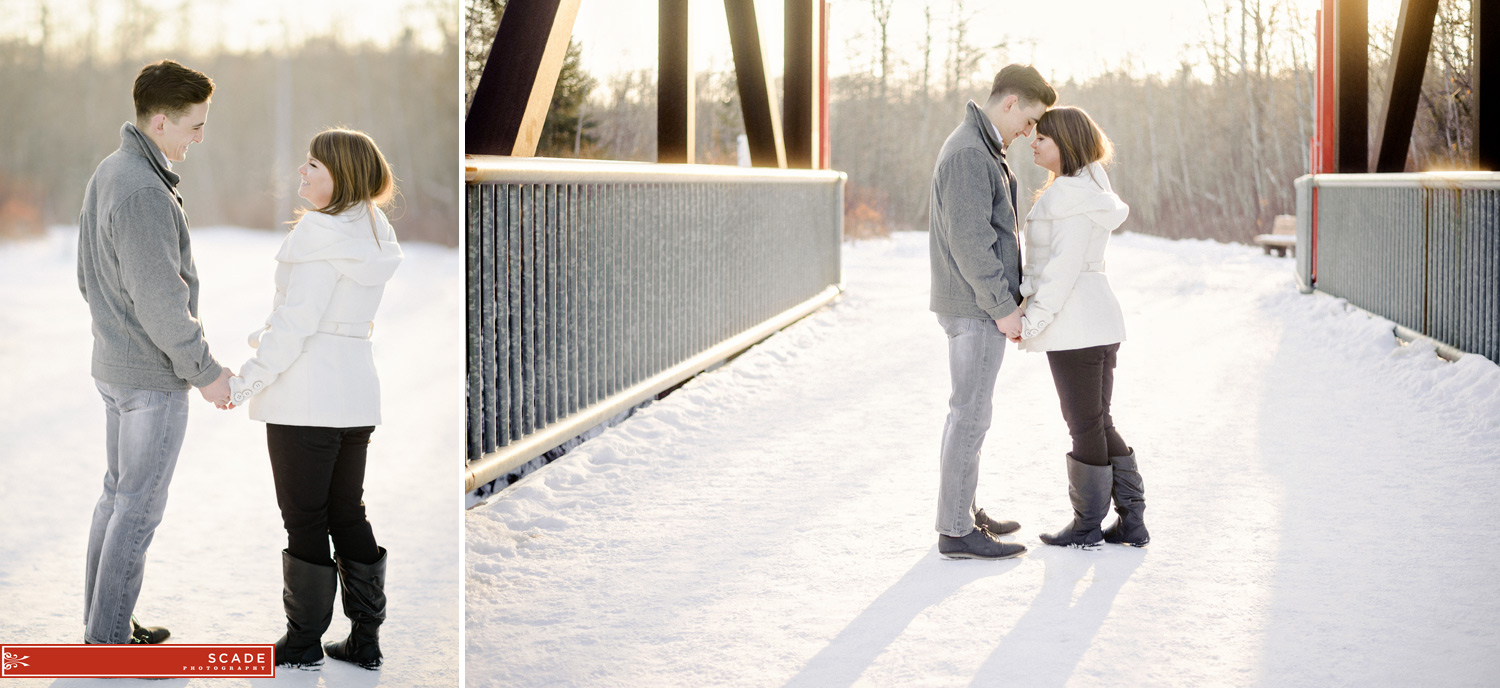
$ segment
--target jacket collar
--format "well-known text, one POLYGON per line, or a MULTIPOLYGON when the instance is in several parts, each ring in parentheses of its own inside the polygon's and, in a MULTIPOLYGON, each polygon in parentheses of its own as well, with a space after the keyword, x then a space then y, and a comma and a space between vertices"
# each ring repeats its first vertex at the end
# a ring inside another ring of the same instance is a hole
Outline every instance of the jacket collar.
POLYGON ((1088 215, 1094 222, 1112 231, 1121 225, 1128 216, 1129 208, 1112 190, 1108 175, 1101 163, 1095 162, 1071 176, 1058 177, 1049 185, 1028 214, 1028 220, 1057 219, 1078 215, 1088 215))
POLYGON ((288 235, 276 257, 279 262, 290 263, 327 261, 338 271, 362 286, 378 286, 388 281, 403 258, 403 252, 389 223, 383 212, 371 210, 363 205, 335 216, 315 211, 307 211, 288 235))
POLYGON ((974 100, 969 100, 966 107, 966 121, 977 130, 992 154, 1003 161, 1005 157, 1005 147, 1002 141, 998 138, 995 127, 979 105, 974 100))
POLYGON ((145 159, 160 178, 174 191, 181 177, 167 167, 162 152, 151 140, 132 123, 127 121, 123 125, 120 132, 121 140, 120 150, 129 153, 137 155, 145 159))

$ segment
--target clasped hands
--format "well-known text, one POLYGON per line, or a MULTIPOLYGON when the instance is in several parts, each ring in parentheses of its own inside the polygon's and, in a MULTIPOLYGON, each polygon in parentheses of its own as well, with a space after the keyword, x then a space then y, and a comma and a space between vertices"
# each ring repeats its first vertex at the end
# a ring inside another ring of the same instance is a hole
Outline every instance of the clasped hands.
POLYGON ((1012 342, 1018 344, 1021 340, 1023 308, 1018 308, 1010 314, 999 320, 995 321, 998 330, 1012 342))
POLYGON ((231 394, 229 379, 234 376, 234 372, 227 367, 223 367, 220 376, 212 383, 199 389, 204 399, 214 404, 219 410, 230 410, 236 407, 231 401, 231 394))

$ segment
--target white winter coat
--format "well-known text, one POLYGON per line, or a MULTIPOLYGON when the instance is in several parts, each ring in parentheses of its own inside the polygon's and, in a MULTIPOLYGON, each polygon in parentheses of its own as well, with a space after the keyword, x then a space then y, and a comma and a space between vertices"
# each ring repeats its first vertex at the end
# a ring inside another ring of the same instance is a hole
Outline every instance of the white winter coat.
POLYGON ((305 214, 286 237, 276 257, 274 309, 261 330, 251 333, 249 343, 257 352, 230 381, 233 402, 237 405, 248 403, 248 413, 253 420, 286 425, 330 427, 360 427, 380 424, 380 390, 369 337, 386 284, 404 256, 385 214, 367 203, 333 216, 314 211, 305 214))
POLYGON ((1029 212, 1025 229, 1026 257, 1020 294, 1025 297, 1020 348, 1032 352, 1077 349, 1122 342, 1126 337, 1121 309, 1104 273, 1104 255, 1110 233, 1125 221, 1129 209, 1113 191, 1102 165, 1094 163, 1074 175, 1056 178, 1029 212))

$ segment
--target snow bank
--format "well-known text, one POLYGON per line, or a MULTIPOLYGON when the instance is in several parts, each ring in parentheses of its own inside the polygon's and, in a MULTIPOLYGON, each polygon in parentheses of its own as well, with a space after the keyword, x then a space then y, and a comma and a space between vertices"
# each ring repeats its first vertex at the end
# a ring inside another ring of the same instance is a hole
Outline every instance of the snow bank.
MULTIPOLYGON (((389 550, 389 616, 382 642, 387 664, 378 674, 332 661, 318 673, 282 671, 276 682, 301 685, 458 685, 459 519, 458 463, 462 454, 463 374, 463 272, 458 251, 422 244, 407 244, 405 262, 387 288, 374 339, 382 381, 385 423, 373 435, 364 500, 378 540, 389 550)), ((89 374, 90 316, 75 284, 76 229, 58 228, 39 241, 0 244, 0 371, 0 459, 6 471, 0 495, 0 640, 19 643, 74 643, 82 641, 82 577, 90 517, 104 470, 102 405, 89 374)), ((270 643, 282 633, 280 549, 286 546, 266 456, 263 424, 248 420, 243 411, 219 412, 194 393, 186 437, 163 522, 153 542, 137 614, 145 622, 169 626, 175 643, 270 643)), ((244 335, 259 326, 271 307, 273 262, 282 234, 229 228, 206 228, 193 231, 194 252, 201 279, 201 314, 214 355, 235 369, 251 355, 244 335)), ((250 680, 192 679, 176 685, 249 686, 250 680)), ((63 679, 52 685, 120 685, 106 680, 63 679)), ((327 640, 348 627, 337 611, 327 640)))
POLYGON ((1095 553, 1046 548, 1035 537, 1069 519, 1063 458, 1069 443, 1044 357, 1011 349, 999 376, 995 421, 982 455, 979 504, 998 516, 1020 520, 1027 556, 1002 562, 946 561, 935 554, 936 456, 948 392, 945 341, 927 305, 926 236, 845 245, 846 296, 517 483, 467 514, 467 684, 471 686, 932 685, 1483 685, 1500 670, 1500 602, 1491 592, 1500 555, 1476 534, 1500 516, 1500 369, 1477 356, 1446 364, 1422 344, 1400 346, 1386 323, 1325 296, 1296 293, 1289 260, 1261 256, 1254 248, 1124 234, 1110 247, 1109 273, 1126 311, 1129 340, 1121 349, 1115 387, 1115 422, 1138 451, 1147 489, 1153 544, 1145 551, 1111 545, 1095 553))

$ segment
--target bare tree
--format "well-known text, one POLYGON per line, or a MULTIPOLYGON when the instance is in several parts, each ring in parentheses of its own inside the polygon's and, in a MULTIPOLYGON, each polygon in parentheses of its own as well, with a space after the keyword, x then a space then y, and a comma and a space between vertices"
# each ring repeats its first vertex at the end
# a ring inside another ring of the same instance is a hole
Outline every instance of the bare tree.
MULTIPOLYGON (((401 237, 457 245, 459 181, 454 162, 461 106, 452 93, 459 77, 456 26, 437 48, 420 46, 410 31, 389 45, 350 44, 330 34, 270 51, 236 52, 193 45, 173 51, 172 58, 210 75, 217 84, 208 141, 181 165, 183 201, 195 227, 229 224, 274 230, 295 204, 296 164, 314 133, 335 125, 368 131, 393 166, 401 193, 391 217, 401 237), (314 75, 340 74, 336 80, 314 75)), ((118 147, 121 123, 134 118, 129 88, 142 64, 159 56, 142 52, 149 38, 171 27, 170 7, 134 0, 120 4, 121 24, 103 28, 96 14, 82 20, 79 38, 61 38, 51 27, 55 14, 42 2, 36 29, 17 37, 0 36, 0 90, 29 96, 0 100, 0 234, 37 231, 42 225, 75 223, 87 180, 99 162, 118 147)))

